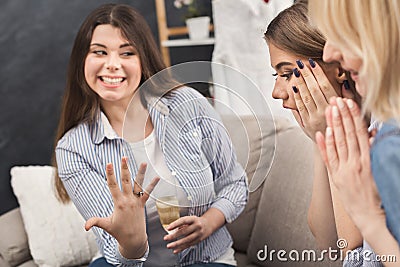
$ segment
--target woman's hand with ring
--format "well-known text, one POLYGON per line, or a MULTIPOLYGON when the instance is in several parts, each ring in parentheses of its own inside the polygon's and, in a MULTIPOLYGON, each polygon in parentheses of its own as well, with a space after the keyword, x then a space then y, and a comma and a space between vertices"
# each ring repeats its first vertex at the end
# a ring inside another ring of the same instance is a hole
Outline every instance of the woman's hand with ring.
POLYGON ((114 211, 110 216, 105 218, 93 217, 88 220, 85 225, 85 229, 89 230, 94 226, 101 228, 114 237, 118 242, 120 246, 120 251, 123 256, 127 258, 139 258, 144 255, 147 248, 147 239, 144 206, 150 195, 160 178, 154 178, 143 193, 142 187, 147 165, 142 163, 139 168, 133 187, 126 157, 123 157, 121 164, 121 180, 122 192, 120 189, 111 163, 107 164, 106 169, 107 182, 114 204, 114 211))

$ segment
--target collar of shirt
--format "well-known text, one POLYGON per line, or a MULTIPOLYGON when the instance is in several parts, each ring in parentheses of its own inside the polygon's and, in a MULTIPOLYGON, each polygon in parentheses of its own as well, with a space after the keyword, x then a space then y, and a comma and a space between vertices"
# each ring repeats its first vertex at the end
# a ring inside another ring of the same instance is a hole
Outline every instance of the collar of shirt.
MULTIPOLYGON (((115 139, 120 139, 120 138, 112 127, 108 119, 104 113, 101 110, 97 119, 94 124, 94 129, 92 133, 94 142, 95 144, 99 144, 106 138, 110 140, 115 139)), ((147 105, 150 115, 152 119, 159 114, 166 116, 169 115, 170 110, 169 109, 169 102, 168 98, 164 97, 146 96, 147 105)))

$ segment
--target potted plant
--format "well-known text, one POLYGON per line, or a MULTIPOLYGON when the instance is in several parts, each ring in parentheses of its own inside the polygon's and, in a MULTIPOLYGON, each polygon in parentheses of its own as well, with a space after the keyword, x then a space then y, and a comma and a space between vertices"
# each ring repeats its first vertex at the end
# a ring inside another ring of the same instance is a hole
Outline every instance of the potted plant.
POLYGON ((209 33, 210 17, 204 16, 201 10, 201 7, 198 0, 175 0, 174 3, 175 7, 179 9, 186 6, 187 11, 185 16, 185 20, 188 30, 189 34, 189 38, 193 40, 206 39, 209 37, 209 33))

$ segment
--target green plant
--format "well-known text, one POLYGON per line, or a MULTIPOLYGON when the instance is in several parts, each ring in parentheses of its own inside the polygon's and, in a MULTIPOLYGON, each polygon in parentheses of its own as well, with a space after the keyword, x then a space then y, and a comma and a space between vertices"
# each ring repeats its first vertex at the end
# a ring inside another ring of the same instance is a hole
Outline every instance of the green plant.
POLYGON ((186 6, 187 10, 186 15, 183 17, 186 19, 197 17, 204 15, 201 7, 198 0, 175 0, 174 2, 174 6, 178 9, 180 9, 185 6, 186 6))

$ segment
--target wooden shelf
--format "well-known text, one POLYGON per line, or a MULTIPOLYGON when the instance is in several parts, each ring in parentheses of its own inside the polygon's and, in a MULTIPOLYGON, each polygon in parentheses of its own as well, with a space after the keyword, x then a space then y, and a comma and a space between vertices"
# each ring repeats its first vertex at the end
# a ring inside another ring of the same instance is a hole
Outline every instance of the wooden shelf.
MULTIPOLYGON (((181 37, 188 34, 188 30, 186 26, 178 27, 168 27, 167 22, 167 17, 165 5, 165 0, 155 0, 156 11, 157 17, 157 21, 159 33, 160 47, 163 58, 166 66, 170 66, 171 59, 170 61, 169 47, 191 46, 206 45, 213 45, 215 41, 214 38, 210 38, 202 40, 178 39, 174 39, 170 40, 169 37, 181 37)), ((213 30, 213 25, 209 25, 210 32, 214 31, 213 30)))
POLYGON ((191 46, 208 45, 212 45, 215 43, 215 39, 214 38, 210 38, 197 40, 193 40, 186 38, 187 39, 182 39, 168 40, 162 41, 161 44, 164 47, 174 47, 191 46))

